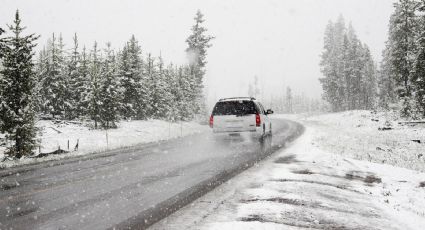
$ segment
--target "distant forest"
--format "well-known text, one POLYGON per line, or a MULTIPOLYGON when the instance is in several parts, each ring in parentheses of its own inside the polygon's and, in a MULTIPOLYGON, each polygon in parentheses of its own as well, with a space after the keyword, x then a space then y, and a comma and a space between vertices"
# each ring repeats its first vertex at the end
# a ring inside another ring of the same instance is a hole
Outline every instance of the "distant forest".
POLYGON ((114 128, 120 119, 162 119, 172 121, 191 120, 196 116, 206 112, 203 91, 203 80, 205 72, 207 49, 211 46, 210 42, 214 37, 207 34, 207 29, 203 26, 204 18, 200 10, 196 14, 190 34, 186 40, 187 46, 186 52, 191 62, 187 65, 177 66, 171 63, 164 63, 162 56, 154 57, 150 54, 143 52, 137 38, 133 36, 118 50, 113 50, 110 43, 101 46, 96 42, 88 48, 79 44, 77 34, 75 34, 71 45, 64 44, 62 37, 54 34, 48 39, 47 44, 37 56, 33 51, 40 36, 34 34, 24 35, 24 28, 18 10, 13 22, 6 30, 0 27, 0 88, 0 132, 6 134, 7 141, 12 144, 7 151, 7 155, 19 157, 30 154, 36 145, 36 133, 35 122, 38 117, 49 119, 91 119, 95 128, 114 128))
POLYGON ((401 0, 394 4, 394 11, 390 19, 389 28, 389 35, 383 55, 383 59, 379 69, 370 55, 368 46, 360 41, 351 25, 347 28, 342 16, 334 23, 330 21, 325 31, 324 50, 321 56, 321 69, 324 77, 320 79, 324 92, 323 98, 331 105, 331 111, 339 111, 357 109, 370 109, 399 110, 401 116, 414 119, 425 118, 425 1, 409 0, 401 0))

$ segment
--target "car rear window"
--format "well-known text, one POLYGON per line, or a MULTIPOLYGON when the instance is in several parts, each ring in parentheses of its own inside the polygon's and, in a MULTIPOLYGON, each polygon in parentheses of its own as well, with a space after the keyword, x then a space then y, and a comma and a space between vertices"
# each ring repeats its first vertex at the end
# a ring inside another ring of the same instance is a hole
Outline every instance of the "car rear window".
POLYGON ((213 110, 213 115, 239 115, 256 114, 257 112, 254 101, 224 101, 222 102, 218 102, 215 106, 213 110))

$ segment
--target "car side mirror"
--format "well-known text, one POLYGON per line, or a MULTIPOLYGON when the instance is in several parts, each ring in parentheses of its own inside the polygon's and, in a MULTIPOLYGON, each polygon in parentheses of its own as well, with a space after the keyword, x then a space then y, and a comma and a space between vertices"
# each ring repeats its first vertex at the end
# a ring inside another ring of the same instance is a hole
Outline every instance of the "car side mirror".
POLYGON ((275 113, 274 112, 274 111, 270 109, 269 108, 266 112, 267 115, 275 113))

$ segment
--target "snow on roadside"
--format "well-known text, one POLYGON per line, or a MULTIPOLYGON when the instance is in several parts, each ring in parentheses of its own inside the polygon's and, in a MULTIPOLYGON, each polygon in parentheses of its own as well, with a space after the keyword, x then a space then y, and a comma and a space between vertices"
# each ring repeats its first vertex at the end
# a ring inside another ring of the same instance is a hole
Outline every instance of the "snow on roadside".
MULTIPOLYGON (((56 151, 59 147, 64 150, 68 150, 68 140, 69 142, 70 153, 58 155, 54 155, 37 159, 33 158, 28 158, 17 161, 5 161, 0 163, 0 168, 10 167, 18 165, 50 160, 54 160, 104 151, 110 149, 133 146, 134 145, 154 142, 176 138, 205 131, 209 128, 194 122, 171 123, 159 120, 137 121, 123 121, 119 123, 117 129, 101 130, 94 130, 83 124, 64 122, 56 124, 52 121, 46 121, 42 120, 37 123, 37 127, 39 127, 41 132, 39 136, 41 143, 41 153, 56 151), (73 151, 78 141, 78 151, 73 151)), ((4 148, 0 148, 0 159, 2 159, 4 148)))
POLYGON ((285 229, 313 228, 325 229, 422 229, 425 224, 425 187, 419 186, 425 179, 425 173, 392 166, 351 159, 334 153, 315 141, 323 132, 310 123, 306 123, 306 133, 293 143, 290 147, 275 154, 270 158, 235 177, 176 213, 152 226, 152 229, 285 229))
MULTIPOLYGON (((366 160, 371 162, 388 164, 392 165, 425 172, 425 124, 418 124, 414 126, 404 125, 399 124, 400 120, 395 113, 387 112, 389 113, 382 112, 374 113, 370 111, 348 111, 346 112, 334 113, 312 116, 289 116, 290 119, 294 119, 314 127, 319 133, 314 141, 327 150, 340 155, 360 160, 366 160), (390 127, 390 130, 381 130, 386 127, 390 127)), ((288 117, 286 114, 279 117, 288 117)))

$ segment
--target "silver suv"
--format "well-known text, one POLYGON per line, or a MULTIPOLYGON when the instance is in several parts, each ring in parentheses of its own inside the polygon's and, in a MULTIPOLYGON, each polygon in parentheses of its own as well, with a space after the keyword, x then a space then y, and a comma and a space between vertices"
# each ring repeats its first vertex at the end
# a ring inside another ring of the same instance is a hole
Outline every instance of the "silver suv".
POLYGON ((220 99, 215 105, 210 118, 209 124, 215 134, 224 134, 233 135, 248 134, 253 138, 262 141, 264 137, 272 134, 272 124, 268 116, 274 112, 269 109, 266 111, 261 103, 254 98, 248 97, 238 97, 236 98, 230 98, 220 99))

